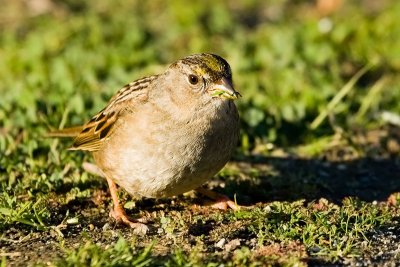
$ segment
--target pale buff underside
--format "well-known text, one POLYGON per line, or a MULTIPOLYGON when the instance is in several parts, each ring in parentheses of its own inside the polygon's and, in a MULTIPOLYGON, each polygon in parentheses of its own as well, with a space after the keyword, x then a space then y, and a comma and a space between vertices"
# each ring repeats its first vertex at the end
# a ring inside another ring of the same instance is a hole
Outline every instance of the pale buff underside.
POLYGON ((109 139, 105 141, 101 149, 93 153, 96 162, 107 177, 113 180, 130 194, 136 197, 166 197, 183 193, 198 187, 213 176, 224 166, 231 156, 238 140, 239 126, 238 115, 235 105, 229 100, 212 99, 212 103, 199 110, 189 110, 184 113, 172 112, 180 117, 171 117, 170 113, 166 112, 157 105, 148 102, 140 108, 127 113, 118 123, 109 139), (176 123, 169 123, 172 119, 176 123))

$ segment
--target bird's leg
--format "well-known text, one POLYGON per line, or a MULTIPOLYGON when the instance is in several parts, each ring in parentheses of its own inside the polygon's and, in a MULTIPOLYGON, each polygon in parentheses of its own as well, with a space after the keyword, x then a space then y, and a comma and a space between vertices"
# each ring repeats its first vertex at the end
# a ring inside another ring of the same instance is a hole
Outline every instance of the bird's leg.
POLYGON ((215 203, 211 205, 211 207, 219 209, 225 210, 229 207, 233 210, 237 210, 241 207, 224 195, 202 187, 200 187, 196 189, 197 192, 211 199, 216 201, 215 203))
POLYGON ((110 216, 114 218, 118 223, 122 223, 129 226, 139 233, 144 235, 148 231, 148 227, 144 224, 138 221, 132 221, 127 215, 124 209, 120 203, 118 198, 117 191, 117 186, 113 180, 109 178, 94 164, 85 162, 82 167, 88 172, 92 174, 100 176, 106 178, 109 188, 110 192, 113 202, 113 208, 110 212, 110 216))
POLYGON ((112 216, 117 222, 121 222, 131 227, 132 228, 140 230, 145 230, 146 233, 148 229, 146 225, 137 221, 132 221, 127 215, 124 209, 120 203, 117 194, 117 186, 113 180, 109 178, 106 178, 108 183, 111 195, 113 202, 113 208, 110 212, 110 216, 112 216))

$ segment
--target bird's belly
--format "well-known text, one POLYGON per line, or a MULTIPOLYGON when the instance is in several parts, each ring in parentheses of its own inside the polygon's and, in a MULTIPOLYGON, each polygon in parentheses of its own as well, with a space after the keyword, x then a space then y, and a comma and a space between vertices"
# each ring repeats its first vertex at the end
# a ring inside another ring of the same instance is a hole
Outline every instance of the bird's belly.
POLYGON ((183 193, 199 187, 208 179, 217 173, 226 163, 229 159, 236 142, 237 137, 226 138, 226 133, 215 132, 211 133, 195 130, 191 128, 185 129, 178 129, 163 131, 155 131, 150 134, 146 134, 146 138, 128 136, 120 139, 124 141, 125 146, 111 146, 107 149, 103 149, 100 153, 94 154, 96 161, 100 160, 103 172, 133 196, 142 197, 166 197, 183 193))
POLYGON ((111 178, 133 196, 156 197, 166 197, 183 193, 191 190, 201 185, 220 170, 226 162, 229 156, 223 156, 218 160, 211 161, 204 157, 200 158, 198 154, 205 154, 210 153, 208 147, 198 148, 195 144, 177 145, 160 144, 146 149, 141 148, 139 143, 134 143, 124 148, 123 151, 114 152, 114 157, 117 153, 120 161, 112 163, 106 165, 102 164, 103 170, 106 174, 110 174, 111 178))
MULTIPOLYGON (((237 143, 239 130, 238 118, 224 111, 218 119, 207 121, 210 123, 204 123, 204 119, 192 120, 188 123, 177 124, 165 123, 165 119, 160 115, 156 121, 149 121, 137 119, 145 116, 136 115, 129 121, 114 133, 104 148, 94 153, 95 160, 104 173, 133 196, 156 197, 166 197, 183 193, 199 187, 208 179, 217 173, 228 161, 237 143), (116 146, 112 138, 121 143, 116 146), (129 132, 129 129, 135 129, 135 132, 129 132), (129 123, 129 127, 125 128, 129 123)), ((232 112, 236 112, 235 108, 232 112)))

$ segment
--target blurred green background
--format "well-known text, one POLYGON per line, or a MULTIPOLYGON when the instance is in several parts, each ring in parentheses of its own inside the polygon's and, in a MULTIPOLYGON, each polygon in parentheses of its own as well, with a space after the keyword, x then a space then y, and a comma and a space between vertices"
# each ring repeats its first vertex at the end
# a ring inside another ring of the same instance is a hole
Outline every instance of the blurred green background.
POLYGON ((8 155, 22 147, 31 146, 34 151, 44 144, 38 138, 51 127, 67 126, 83 123, 103 107, 108 100, 121 86, 140 77, 160 72, 171 62, 192 53, 213 52, 226 58, 233 68, 234 84, 244 97, 238 103, 243 124, 241 152, 248 152, 256 147, 271 143, 282 147, 303 144, 333 133, 336 126, 344 129, 377 127, 385 123, 381 118, 382 111, 400 112, 400 79, 398 73, 400 69, 400 2, 364 0, 352 1, 330 0, 313 1, 257 0, 229 1, 134 1, 110 0, 106 1, 54 0, 1 1, 0 17, 0 156, 8 155), (351 79, 364 67, 366 71, 340 100, 326 113, 330 116, 314 127, 309 126, 319 114, 328 108, 328 104, 351 79))
MULTIPOLYGON (((202 258, 192 246, 193 239, 203 246, 206 260, 224 261, 218 251, 210 252, 209 247, 223 239, 253 238, 240 245, 256 249, 257 245, 284 244, 282 255, 296 251, 295 263, 303 262, 308 256, 325 255, 330 264, 340 257, 353 257, 361 253, 398 260, 398 226, 400 194, 392 194, 392 201, 385 201, 386 195, 398 192, 399 135, 389 138, 389 120, 400 125, 400 0, 267 0, 124 1, 120 0, 0 0, 0 242, 1 266, 7 266, 6 257, 22 261, 29 258, 57 256, 55 250, 83 243, 80 238, 92 233, 95 240, 107 245, 115 241, 103 227, 110 224, 107 215, 109 202, 104 181, 83 171, 81 164, 83 160, 91 160, 87 153, 65 151, 72 142, 43 138, 48 129, 82 124, 103 108, 113 94, 128 82, 163 71, 173 61, 193 53, 210 52, 223 56, 231 64, 235 87, 244 96, 237 101, 242 121, 242 134, 236 157, 244 160, 223 170, 218 178, 226 182, 225 193, 238 193, 238 203, 245 199, 262 202, 242 212, 198 214, 186 206, 176 206, 175 201, 161 203, 154 214, 155 225, 183 233, 183 240, 191 245, 184 249, 202 258), (340 138, 344 139, 361 130, 375 135, 370 155, 350 140, 332 153, 319 153, 340 138), (339 207, 324 198, 350 196, 355 192, 369 194, 371 199, 380 194, 379 202, 366 203, 346 198, 339 207), (391 248, 386 239, 368 240, 371 233, 381 233, 382 226, 389 226, 387 234, 394 237, 391 248), (393 153, 378 154, 380 147, 384 147, 392 141, 393 153), (255 155, 272 160, 262 165, 250 165, 258 159, 255 155), (345 154, 348 147, 358 151, 350 157, 345 154), (288 153, 303 156, 298 162, 289 157, 288 153), (311 198, 311 202, 293 201, 299 198, 311 198), (21 254, 14 258, 3 251, 21 254), (382 161, 369 162, 369 155, 382 161), (276 197, 286 201, 269 203, 276 197), (209 230, 213 228, 224 230, 219 233, 209 230), (64 226, 71 217, 73 225, 64 226), (84 230, 93 223, 94 230, 84 230), (324 168, 319 167, 321 157, 324 168), (242 165, 247 158, 250 164, 242 165)), ((103 246, 82 245, 77 253, 66 250, 67 262, 74 262, 74 257, 100 254, 107 263, 115 253, 125 263, 131 243, 119 243, 103 254, 103 246)), ((171 244, 167 232, 158 232, 145 242, 137 241, 138 246, 146 246, 155 240, 179 262, 184 253, 171 244)), ((243 258, 243 262, 225 266, 245 266, 250 254, 249 248, 243 247, 234 257, 243 258)), ((154 204, 128 208, 132 214, 150 212, 154 204)))

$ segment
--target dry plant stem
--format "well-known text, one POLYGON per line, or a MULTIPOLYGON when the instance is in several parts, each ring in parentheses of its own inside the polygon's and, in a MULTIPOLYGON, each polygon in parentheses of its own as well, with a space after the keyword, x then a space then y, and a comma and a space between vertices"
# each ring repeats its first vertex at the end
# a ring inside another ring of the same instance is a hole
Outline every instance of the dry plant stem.
POLYGON ((226 196, 222 194, 220 194, 211 190, 206 189, 202 187, 200 187, 196 189, 197 192, 211 199, 216 201, 215 203, 211 205, 211 207, 219 209, 225 210, 229 207, 233 210, 237 210, 241 207, 231 200, 226 196))
POLYGON ((362 118, 373 105, 377 103, 380 103, 382 94, 383 95, 384 90, 390 89, 390 87, 385 85, 393 78, 387 75, 380 79, 373 85, 364 98, 361 103, 361 105, 359 109, 356 114, 356 120, 361 121, 362 118))
POLYGON ((310 128, 314 130, 318 128, 320 125, 325 119, 333 110, 336 106, 352 89, 358 80, 369 70, 374 66, 374 62, 367 64, 354 75, 340 90, 333 98, 328 104, 325 110, 322 111, 313 121, 310 126, 310 128))

